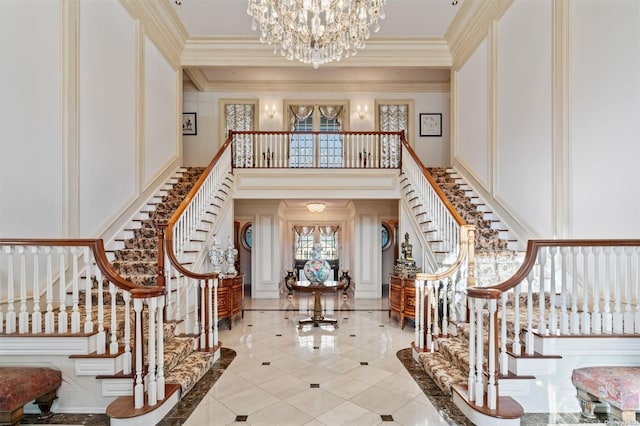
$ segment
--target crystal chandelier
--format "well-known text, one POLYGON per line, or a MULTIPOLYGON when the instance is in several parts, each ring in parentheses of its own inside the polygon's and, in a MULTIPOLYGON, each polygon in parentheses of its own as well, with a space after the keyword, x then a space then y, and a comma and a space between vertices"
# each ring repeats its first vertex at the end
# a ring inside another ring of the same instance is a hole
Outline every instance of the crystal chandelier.
POLYGON ((373 25, 373 32, 379 31, 379 20, 384 18, 384 6, 387 0, 249 0, 247 12, 253 17, 252 29, 256 30, 259 25, 261 33, 260 41, 274 46, 274 54, 278 51, 289 60, 296 59, 304 63, 311 63, 316 69, 320 65, 354 55, 365 46, 365 42, 370 36, 369 27, 373 25))

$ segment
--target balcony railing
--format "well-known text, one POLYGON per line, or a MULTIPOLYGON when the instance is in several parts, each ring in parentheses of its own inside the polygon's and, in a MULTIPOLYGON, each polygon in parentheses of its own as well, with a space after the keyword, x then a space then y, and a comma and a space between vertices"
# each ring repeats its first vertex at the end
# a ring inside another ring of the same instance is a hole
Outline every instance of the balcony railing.
POLYGON ((240 168, 399 168, 401 164, 401 143, 404 138, 404 132, 291 132, 231 131, 233 167, 240 168))

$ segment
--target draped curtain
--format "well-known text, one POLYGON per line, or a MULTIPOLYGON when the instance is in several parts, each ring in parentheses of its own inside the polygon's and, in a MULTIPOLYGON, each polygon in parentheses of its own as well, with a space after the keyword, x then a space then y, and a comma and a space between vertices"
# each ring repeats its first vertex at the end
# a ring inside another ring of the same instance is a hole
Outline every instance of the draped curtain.
MULTIPOLYGON (((387 132, 394 132, 405 131, 405 138, 409 138, 408 120, 409 118, 409 108, 407 104, 394 104, 388 105, 380 104, 378 110, 380 127, 380 131, 387 132)), ((387 136, 383 136, 381 142, 381 163, 382 167, 398 167, 400 156, 400 142, 398 138, 387 136)))
POLYGON ((314 107, 313 105, 290 105, 290 109, 292 114, 291 117, 291 131, 295 131, 296 129, 297 120, 303 121, 307 119, 313 113, 314 107))
MULTIPOLYGON (((253 130, 254 116, 254 104, 225 104, 225 133, 227 136, 230 130, 243 131, 249 131, 253 130)), ((253 167, 253 152, 251 139, 250 135, 238 135, 234 140, 233 149, 234 165, 237 167, 253 167)))
POLYGON ((319 110, 322 116, 327 120, 336 120, 337 128, 335 131, 341 131, 342 129, 341 114, 344 106, 323 105, 319 105, 319 110))

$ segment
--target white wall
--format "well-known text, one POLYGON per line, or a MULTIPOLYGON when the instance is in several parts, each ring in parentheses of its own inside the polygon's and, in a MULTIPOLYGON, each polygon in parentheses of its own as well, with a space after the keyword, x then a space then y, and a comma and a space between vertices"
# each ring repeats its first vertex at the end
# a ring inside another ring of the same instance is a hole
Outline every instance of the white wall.
POLYGON ((456 119, 458 134, 457 144, 454 149, 453 156, 467 167, 467 168, 483 186, 488 187, 489 183, 489 158, 490 148, 487 135, 488 117, 488 72, 487 43, 486 38, 458 72, 456 82, 457 86, 456 119))
POLYGON ((350 101, 350 114, 349 131, 370 131, 374 129, 374 103, 376 99, 412 99, 414 104, 413 118, 415 128, 410 136, 412 145, 426 166, 443 166, 449 164, 449 93, 374 93, 370 94, 354 93, 272 92, 233 93, 184 91, 183 112, 197 112, 198 127, 196 136, 183 136, 183 151, 185 165, 206 166, 223 142, 219 129, 220 114, 219 107, 219 99, 259 99, 259 130, 268 131, 288 130, 288 124, 283 123, 283 100, 288 99, 346 99, 350 101), (418 137, 418 113, 443 113, 443 137, 418 137), (273 119, 267 118, 264 113, 264 104, 276 105, 277 111, 273 119), (368 105, 369 111, 366 119, 359 119, 356 110, 357 105, 368 105))
POLYGON ((458 71, 454 84, 457 138, 452 143, 453 160, 463 173, 476 179, 490 204, 497 207, 529 238, 550 238, 565 234, 569 238, 640 238, 640 170, 637 166, 640 156, 640 3, 634 0, 570 0, 567 14, 551 9, 561 5, 542 1, 515 1, 494 27, 485 29, 485 38, 458 71), (564 55, 562 40, 565 35, 571 40, 564 55), (565 84, 560 77, 570 76, 565 84))
POLYGON ((495 148, 495 183, 494 194, 508 210, 513 211, 539 235, 552 235, 552 188, 551 184, 552 168, 552 147, 551 60, 551 2, 539 1, 520 1, 514 3, 500 20, 498 28, 497 75, 497 136, 495 148))
POLYGON ((633 0, 600 0, 596 1, 576 1, 572 3, 573 20, 572 47, 572 73, 571 166, 570 175, 572 198, 570 216, 572 225, 571 234, 575 237, 640 238, 640 144, 640 2, 633 0))
POLYGON ((177 73, 161 54, 155 45, 145 38, 144 97, 144 181, 146 186, 160 173, 166 168, 168 162, 175 160, 178 156, 178 135, 177 80, 177 73))
POLYGON ((177 129, 182 87, 176 70, 150 42, 145 43, 145 31, 117 1, 88 1, 78 2, 1 0, 0 5, 0 59, 1 63, 0 128, 0 236, 52 238, 106 236, 112 229, 121 227, 163 180, 177 167, 180 160, 180 140, 177 129))
POLYGON ((136 102, 135 77, 135 60, 136 48, 135 25, 129 16, 117 2, 81 2, 80 7, 79 55, 80 128, 80 177, 80 236, 93 236, 97 229, 105 227, 113 219, 113 215, 136 196, 136 169, 137 165, 135 111, 136 102))
POLYGON ((60 33, 61 29, 60 6, 58 1, 25 2, 21 0, 1 0, 0 5, 0 237, 59 238, 63 231, 62 165, 61 82, 60 33))

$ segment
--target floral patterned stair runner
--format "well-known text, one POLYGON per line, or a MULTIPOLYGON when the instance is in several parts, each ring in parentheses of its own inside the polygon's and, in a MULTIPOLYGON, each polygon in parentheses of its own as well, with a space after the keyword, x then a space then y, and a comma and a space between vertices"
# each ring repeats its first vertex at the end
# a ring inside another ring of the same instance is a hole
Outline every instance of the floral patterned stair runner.
MULTIPOLYGON (((140 221, 141 227, 133 230, 133 237, 124 241, 125 247, 114 252, 115 259, 112 264, 118 273, 129 281, 144 285, 155 285, 157 274, 157 240, 156 219, 168 220, 189 192, 205 168, 187 168, 155 207, 153 211, 148 212, 148 218, 140 221)), ((185 396, 210 368, 214 361, 212 353, 197 351, 198 345, 197 337, 191 335, 181 336, 175 334, 176 323, 167 321, 164 325, 164 360, 165 382, 181 385, 182 391, 181 396, 185 396)), ((123 330, 124 318, 118 318, 119 330, 123 330)), ((105 303, 110 303, 110 295, 104 293, 105 303)), ((123 303, 120 296, 116 303, 123 303)), ((143 331, 144 336, 148 335, 143 331)))

